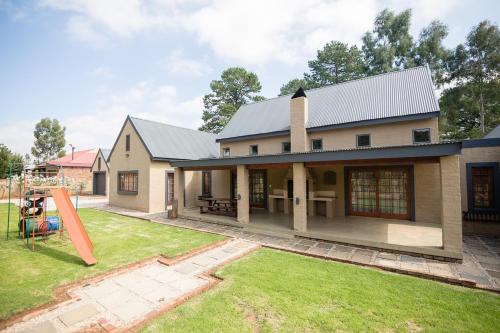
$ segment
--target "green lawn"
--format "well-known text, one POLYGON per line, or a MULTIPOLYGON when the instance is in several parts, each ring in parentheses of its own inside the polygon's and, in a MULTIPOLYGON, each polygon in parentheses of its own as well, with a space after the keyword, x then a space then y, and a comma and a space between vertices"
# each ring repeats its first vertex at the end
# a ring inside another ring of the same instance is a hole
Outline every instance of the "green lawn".
POLYGON ((69 240, 62 241, 58 236, 52 236, 47 243, 37 242, 35 252, 26 247, 26 242, 17 239, 17 208, 12 209, 11 218, 10 239, 6 242, 7 205, 0 205, 0 319, 4 319, 17 312, 50 301, 55 287, 64 284, 152 256, 162 254, 169 256, 176 256, 224 238, 221 236, 151 223, 138 219, 125 217, 90 209, 80 209, 79 214, 94 245, 94 254, 99 262, 94 266, 87 268, 77 254, 69 240))
POLYGON ((216 273, 225 280, 214 288, 153 321, 143 332, 419 332, 500 332, 500 297, 494 294, 386 272, 345 264, 326 261, 269 249, 262 249, 225 267, 216 273))

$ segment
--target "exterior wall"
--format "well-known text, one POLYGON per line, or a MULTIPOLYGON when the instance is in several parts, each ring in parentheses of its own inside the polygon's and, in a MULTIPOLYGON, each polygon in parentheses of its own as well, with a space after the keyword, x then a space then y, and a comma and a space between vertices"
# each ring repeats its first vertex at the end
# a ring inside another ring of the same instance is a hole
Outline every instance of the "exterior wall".
POLYGON ((149 212, 161 212, 166 210, 166 171, 174 172, 174 168, 167 162, 152 161, 150 165, 150 175, 149 179, 150 183, 149 188, 149 212))
POLYGON ((430 164, 414 164, 414 179, 415 211, 415 218, 416 222, 433 223, 441 223, 441 197, 440 174, 440 168, 438 163, 430 164))
POLYGON ((323 150, 349 149, 356 148, 356 135, 361 134, 370 134, 371 142, 371 147, 395 146, 400 145, 409 145, 413 144, 412 130, 422 128, 430 128, 431 132, 431 142, 435 143, 439 142, 438 118, 392 123, 388 124, 366 126, 318 132, 309 133, 309 137, 308 150, 311 150, 310 140, 315 139, 323 139, 323 150))
POLYGON ((185 207, 193 207, 197 206, 198 202, 198 196, 201 195, 201 171, 184 171, 185 187, 185 207))
POLYGON ((469 163, 492 162, 500 162, 500 147, 479 147, 475 148, 466 148, 462 149, 462 153, 460 157, 460 170, 461 192, 461 205, 462 211, 468 211, 468 206, 467 199, 468 201, 466 170, 466 164, 469 163))
POLYGON ((311 172, 315 180, 315 191, 335 191, 336 198, 334 204, 334 216, 345 216, 345 201, 344 178, 344 166, 338 165, 322 168, 311 168, 311 172), (332 171, 336 173, 336 184, 332 185, 324 184, 324 173, 328 171, 332 171))
POLYGON ((105 172, 106 182, 106 196, 110 197, 109 196, 110 189, 109 186, 109 170, 108 165, 100 150, 95 160, 91 170, 92 175, 91 186, 91 191, 93 191, 93 173, 96 172, 105 172), (101 167, 99 170, 98 160, 99 156, 101 159, 101 167))
POLYGON ((305 97, 299 97, 297 98, 292 98, 290 102, 290 125, 291 147, 291 152, 299 152, 308 151, 307 146, 309 142, 307 133, 305 127, 308 121, 308 99, 305 97))
POLYGON ((68 167, 64 167, 58 172, 58 177, 61 177, 61 173, 64 173, 65 183, 70 179, 73 181, 81 181, 85 182, 85 186, 82 190, 81 194, 92 194, 92 174, 90 168, 68 167))
POLYGON ((441 198, 442 198, 441 211, 442 233, 444 250, 458 253, 462 253, 462 221, 461 206, 460 169, 460 159, 459 155, 452 155, 450 156, 445 156, 440 158, 441 198))
MULTIPOLYGON (((438 118, 429 119, 399 122, 388 124, 365 126, 316 132, 309 132, 306 147, 307 151, 311 150, 311 139, 323 139, 323 150, 349 149, 356 148, 356 134, 370 134, 372 147, 407 145, 413 145, 412 130, 422 128, 430 128, 431 132, 431 142, 435 143, 439 142, 438 118)), ((221 157, 223 148, 230 148, 231 156, 244 156, 249 155, 249 145, 259 145, 259 154, 274 154, 282 152, 282 142, 291 142, 289 135, 274 137, 253 139, 231 142, 223 142, 220 144, 221 150, 221 157)))
POLYGON ((230 152, 231 156, 245 156, 249 155, 249 145, 258 145, 259 154, 273 154, 282 152, 282 142, 290 142, 290 138, 288 134, 283 136, 271 137, 267 138, 253 139, 241 141, 229 142, 221 142, 220 146, 221 148, 221 157, 224 148, 230 148, 230 152))
MULTIPOLYGON (((111 205, 132 209, 148 212, 150 208, 149 202, 150 172, 151 161, 148 153, 137 134, 131 125, 129 121, 127 121, 118 139, 110 157, 109 188, 109 201, 111 205), (118 194, 117 179, 119 171, 133 171, 138 170, 138 193, 135 195, 130 195, 118 194), (130 133, 130 152, 125 152, 125 136, 130 133)), ((164 186, 164 180, 161 185, 164 186)))

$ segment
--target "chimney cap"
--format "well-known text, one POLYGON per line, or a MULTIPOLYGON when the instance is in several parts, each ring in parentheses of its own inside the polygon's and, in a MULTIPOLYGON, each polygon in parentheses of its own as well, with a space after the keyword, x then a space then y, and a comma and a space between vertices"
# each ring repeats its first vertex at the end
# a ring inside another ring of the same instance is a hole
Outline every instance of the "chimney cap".
POLYGON ((293 99, 301 97, 307 97, 302 87, 298 87, 300 88, 294 93, 294 95, 290 98, 293 99))

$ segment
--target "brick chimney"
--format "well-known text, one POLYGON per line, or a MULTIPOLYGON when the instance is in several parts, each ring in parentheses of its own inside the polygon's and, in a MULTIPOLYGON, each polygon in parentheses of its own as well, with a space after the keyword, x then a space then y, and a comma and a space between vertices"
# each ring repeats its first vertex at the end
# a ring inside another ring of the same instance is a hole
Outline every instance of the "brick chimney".
POLYGON ((308 150, 308 139, 306 130, 306 126, 308 121, 308 100, 304 90, 300 87, 295 93, 292 97, 290 103, 290 130, 291 152, 304 152, 308 150))

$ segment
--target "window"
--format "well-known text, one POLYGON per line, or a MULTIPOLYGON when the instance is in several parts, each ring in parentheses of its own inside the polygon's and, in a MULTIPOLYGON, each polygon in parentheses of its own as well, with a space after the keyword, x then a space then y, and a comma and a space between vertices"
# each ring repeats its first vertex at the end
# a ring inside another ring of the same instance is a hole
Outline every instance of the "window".
POLYGON ((209 171, 203 171, 202 174, 202 196, 211 196, 211 172, 209 171))
POLYGON ((138 192, 138 172, 136 171, 126 171, 122 172, 118 172, 118 192, 122 194, 137 194, 138 192))
POLYGON ((130 135, 128 134, 127 133, 126 138, 125 149, 126 151, 130 151, 130 135))
POLYGON ((101 157, 98 157, 98 171, 102 170, 101 169, 101 157))
POLYGON ((250 148, 250 155, 258 155, 258 145, 251 145, 250 148))
POLYGON ((289 142, 283 142, 282 145, 282 153, 287 153, 291 152, 291 143, 289 142))
POLYGON ((486 162, 482 163, 466 163, 467 177, 467 192, 468 210, 474 212, 500 212, 500 194, 497 192, 500 187, 500 178, 499 163, 493 162, 486 162))
POLYGON ((313 139, 311 142, 312 150, 314 151, 323 150, 323 144, 322 139, 313 139))
POLYGON ((230 155, 230 148, 223 148, 223 157, 229 157, 230 155))
POLYGON ((431 141, 430 130, 429 128, 426 128, 422 129, 414 129, 413 132, 413 142, 414 144, 423 143, 430 143, 431 141))
POLYGON ((370 134, 361 134, 356 136, 356 143, 357 147, 370 147, 371 143, 370 136, 370 134))

